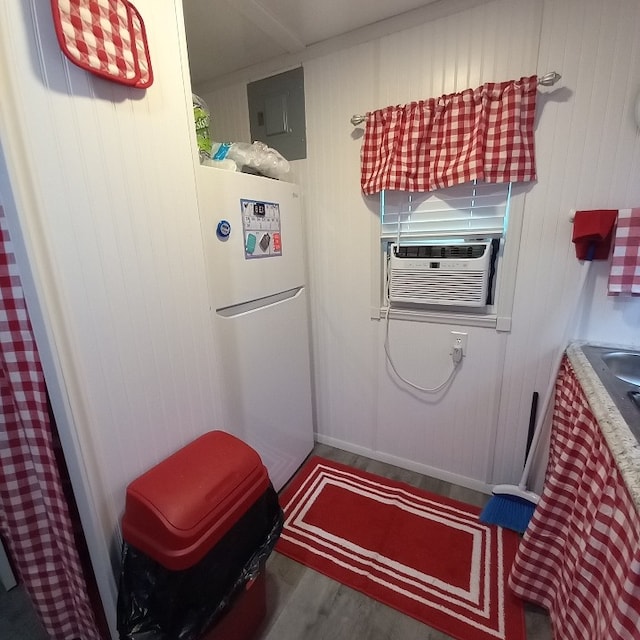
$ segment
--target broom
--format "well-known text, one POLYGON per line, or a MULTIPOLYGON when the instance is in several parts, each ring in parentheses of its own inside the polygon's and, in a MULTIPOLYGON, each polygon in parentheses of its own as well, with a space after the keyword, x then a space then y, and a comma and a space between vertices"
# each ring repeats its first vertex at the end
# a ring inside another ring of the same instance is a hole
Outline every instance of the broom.
POLYGON ((543 398, 542 410, 538 414, 535 430, 528 453, 522 475, 518 485, 503 484, 494 486, 491 498, 479 516, 479 520, 484 523, 498 525, 522 533, 526 530, 539 499, 538 495, 527 487, 530 472, 553 393, 557 376, 565 349, 565 342, 575 316, 593 257, 593 251, 594 247, 590 247, 589 254, 583 264, 576 298, 566 326, 560 348, 556 356, 549 385, 543 398))

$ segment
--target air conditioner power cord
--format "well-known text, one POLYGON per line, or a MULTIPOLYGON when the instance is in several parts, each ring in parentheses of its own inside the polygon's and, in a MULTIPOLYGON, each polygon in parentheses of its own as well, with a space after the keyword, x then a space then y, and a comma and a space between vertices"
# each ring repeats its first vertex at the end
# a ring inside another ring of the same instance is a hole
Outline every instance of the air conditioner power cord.
POLYGON ((386 308, 386 319, 384 349, 388 362, 396 376, 403 382, 414 389, 424 392, 433 393, 437 392, 444 388, 452 379, 457 371, 463 357, 463 352, 462 347, 457 346, 453 348, 452 355, 453 367, 445 381, 435 387, 431 388, 423 387, 412 382, 400 374, 393 360, 390 352, 389 335, 390 307, 386 308))

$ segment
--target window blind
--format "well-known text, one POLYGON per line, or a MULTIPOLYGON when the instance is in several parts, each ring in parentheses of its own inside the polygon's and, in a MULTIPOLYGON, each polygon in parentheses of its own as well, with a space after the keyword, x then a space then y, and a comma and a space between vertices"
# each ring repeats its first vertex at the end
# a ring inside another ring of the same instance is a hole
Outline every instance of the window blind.
POLYGON ((488 183, 475 181, 431 192, 420 192, 382 191, 380 195, 381 221, 381 239, 386 240, 399 239, 406 242, 427 238, 437 238, 500 237, 504 234, 508 213, 511 183, 488 183))

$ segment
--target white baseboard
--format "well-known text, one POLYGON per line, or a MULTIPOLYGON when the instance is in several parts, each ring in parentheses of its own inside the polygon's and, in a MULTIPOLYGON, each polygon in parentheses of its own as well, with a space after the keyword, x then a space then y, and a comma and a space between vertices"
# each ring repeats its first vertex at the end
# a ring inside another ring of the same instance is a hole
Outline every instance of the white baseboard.
POLYGON ((491 494, 493 486, 484 482, 446 471, 393 455, 368 448, 316 433, 315 438, 318 443, 333 447, 372 459, 422 474, 440 480, 444 481, 486 494, 491 494))

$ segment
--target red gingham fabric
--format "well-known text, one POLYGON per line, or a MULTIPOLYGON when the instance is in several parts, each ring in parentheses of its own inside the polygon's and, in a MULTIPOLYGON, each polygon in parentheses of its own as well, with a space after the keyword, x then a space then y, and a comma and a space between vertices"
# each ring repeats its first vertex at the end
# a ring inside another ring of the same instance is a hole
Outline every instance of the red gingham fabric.
MULTIPOLYGON (((52 11, 58 40, 64 54, 75 64, 91 72, 111 80, 128 85, 138 85, 141 81, 140 53, 145 54, 146 42, 138 42, 144 35, 140 17, 127 0, 51 0, 52 11)), ((144 76, 139 86, 148 86, 150 80, 147 56, 143 55, 142 59, 144 76)))
POLYGON ((542 496, 522 540, 510 575, 509 584, 516 595, 548 608, 556 640, 628 640, 640 638, 640 517, 568 360, 565 355, 557 383, 549 462, 542 496))
POLYGON ((618 210, 618 214, 610 272, 608 283, 608 295, 640 295, 640 208, 618 210))
POLYGON ((133 34, 133 39, 137 57, 140 74, 139 78, 135 85, 138 88, 145 88, 149 86, 153 83, 153 74, 148 46, 145 26, 141 16, 136 8, 130 3, 128 3, 130 13, 132 21, 133 34))
POLYGON ((72 529, 54 455, 44 379, 27 312, 3 211, 0 206, 0 403, 0 531, 10 551, 17 574, 29 593, 47 631, 53 640, 99 640, 73 536, 72 529))
POLYGON ((426 192, 478 179, 487 182, 517 182, 530 181, 536 178, 534 151, 534 124, 537 89, 537 75, 518 80, 499 83, 487 83, 476 89, 400 106, 387 107, 367 114, 366 126, 361 155, 361 186, 364 194, 372 194, 387 190, 426 192))

